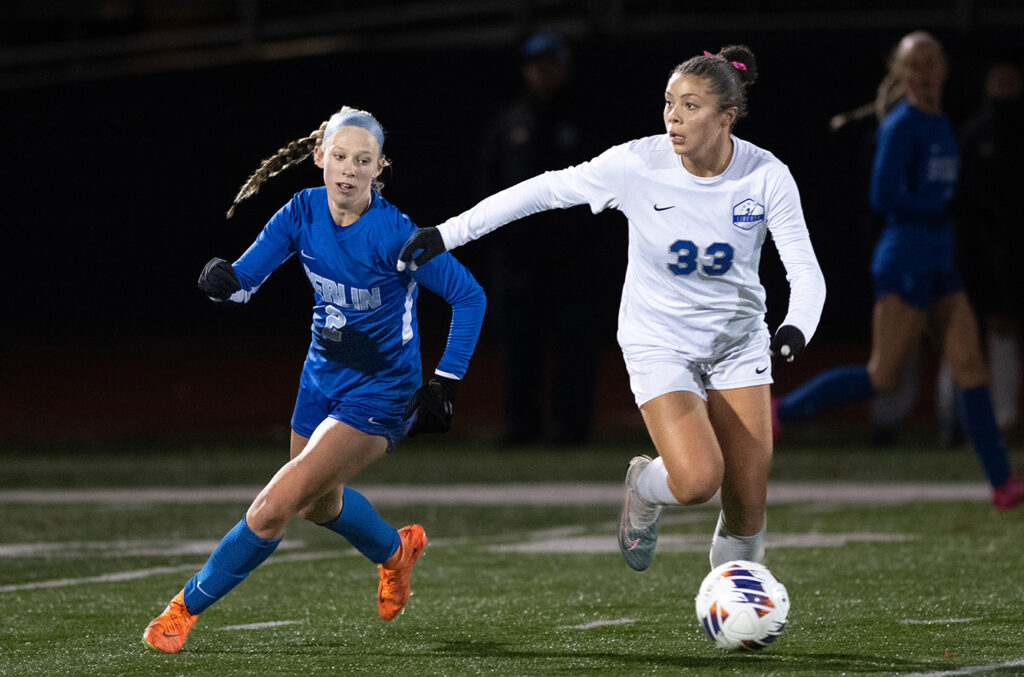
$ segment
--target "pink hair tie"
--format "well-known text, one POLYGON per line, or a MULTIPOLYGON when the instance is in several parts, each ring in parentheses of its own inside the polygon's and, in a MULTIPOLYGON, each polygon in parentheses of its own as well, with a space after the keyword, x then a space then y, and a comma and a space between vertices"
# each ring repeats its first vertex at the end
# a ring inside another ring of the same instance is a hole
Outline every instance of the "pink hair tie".
POLYGON ((735 61, 731 61, 733 62, 730 62, 732 66, 739 70, 743 71, 747 71, 747 66, 743 63, 735 61))
POLYGON ((704 55, 710 57, 714 57, 714 55, 708 51, 706 50, 703 51, 704 55))

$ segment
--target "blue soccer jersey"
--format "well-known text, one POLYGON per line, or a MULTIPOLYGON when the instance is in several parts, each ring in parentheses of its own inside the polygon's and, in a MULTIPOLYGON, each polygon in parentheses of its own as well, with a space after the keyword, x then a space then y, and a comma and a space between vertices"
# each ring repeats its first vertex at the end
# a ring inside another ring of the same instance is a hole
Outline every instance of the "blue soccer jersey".
POLYGON ((956 140, 947 116, 927 114, 901 100, 880 124, 871 179, 871 204, 874 209, 885 214, 885 225, 876 247, 872 262, 876 299, 892 292, 908 304, 925 310, 934 299, 963 290, 962 284, 954 265, 951 219, 948 206, 956 186, 959 162, 956 140))
POLYGON ((302 373, 303 386, 313 385, 328 399, 380 403, 386 410, 402 409, 422 382, 416 307, 419 283, 444 298, 452 307, 452 319, 447 345, 436 371, 453 378, 463 377, 478 337, 485 306, 484 291, 464 266, 448 253, 413 271, 396 272, 394 263, 403 244, 417 228, 408 217, 374 191, 369 208, 353 225, 338 227, 331 218, 325 187, 300 191, 272 217, 251 247, 232 265, 243 288, 229 300, 244 303, 280 264, 296 255, 313 290, 312 338, 302 373))
POLYGON ((949 119, 944 115, 930 115, 901 100, 882 121, 877 132, 877 143, 871 178, 871 206, 886 217, 886 225, 921 225, 943 227, 949 226, 948 203, 953 196, 957 180, 959 159, 956 141, 949 119))

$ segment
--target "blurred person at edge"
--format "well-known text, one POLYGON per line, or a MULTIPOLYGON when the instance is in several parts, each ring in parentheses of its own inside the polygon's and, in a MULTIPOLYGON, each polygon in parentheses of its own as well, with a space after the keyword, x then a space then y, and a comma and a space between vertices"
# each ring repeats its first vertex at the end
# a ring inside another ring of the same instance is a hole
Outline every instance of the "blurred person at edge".
MULTIPOLYGON (((1021 356, 1021 333, 1024 320, 1024 298, 1009 281, 1016 278, 1020 255, 1024 248, 1024 229, 1020 228, 1017 200, 1024 186, 1024 83, 1020 66, 1010 61, 996 61, 986 72, 984 99, 979 109, 967 119, 960 133, 961 168, 954 227, 957 263, 963 275, 967 292, 977 311, 991 372, 992 400, 997 423, 1005 435, 1012 434, 1016 427, 1020 402, 1021 356)), ((953 412, 953 381, 951 372, 947 369, 939 391, 946 393, 944 412, 953 412)))
POLYGON ((872 270, 875 286, 871 354, 867 364, 838 367, 824 372, 773 403, 779 425, 806 420, 834 407, 895 390, 917 348, 933 328, 943 362, 949 364, 958 388, 959 408, 965 428, 992 489, 992 503, 997 510, 1010 510, 1024 502, 1024 481, 1012 476, 1008 450, 997 424, 990 395, 988 366, 983 358, 976 317, 954 263, 953 227, 950 206, 958 176, 958 147, 949 119, 942 112, 942 94, 948 71, 947 58, 938 39, 925 31, 915 31, 900 39, 878 97, 899 99, 879 125, 871 182, 871 207, 885 215, 885 224, 873 255, 872 270))
MULTIPOLYGON (((518 445, 547 442, 557 445, 575 445, 587 442, 592 427, 597 335, 602 323, 596 298, 603 288, 588 273, 599 261, 600 240, 593 237, 594 225, 585 209, 571 209, 530 215, 519 228, 502 231, 481 244, 488 260, 489 320, 500 349, 504 389, 503 444, 518 445), (538 250, 533 243, 542 236, 550 246, 538 250), (558 284, 551 284, 551 270, 560 270, 558 284)), ((558 32, 538 32, 521 44, 518 57, 522 91, 488 122, 481 142, 477 192, 483 197, 545 171, 557 169, 582 161, 597 151, 594 127, 580 114, 580 97, 576 89, 574 57, 567 40, 558 32)))

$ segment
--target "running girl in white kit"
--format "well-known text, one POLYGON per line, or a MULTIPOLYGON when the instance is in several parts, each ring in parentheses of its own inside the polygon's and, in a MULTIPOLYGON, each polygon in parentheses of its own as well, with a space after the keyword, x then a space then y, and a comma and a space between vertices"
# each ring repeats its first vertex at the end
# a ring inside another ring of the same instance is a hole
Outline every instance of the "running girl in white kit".
POLYGON ((594 213, 615 207, 629 220, 628 264, 619 313, 618 336, 635 398, 659 457, 634 457, 626 473, 626 497, 619 526, 619 547, 630 567, 642 571, 650 565, 656 545, 658 519, 663 506, 703 504, 721 490, 722 509, 711 545, 711 566, 735 559, 762 561, 768 472, 772 453, 771 354, 791 361, 815 332, 824 301, 825 284, 809 238, 795 182, 786 166, 770 153, 732 135, 733 124, 746 113, 746 88, 758 75, 754 56, 746 46, 729 46, 716 55, 705 52, 674 68, 666 87, 664 117, 666 133, 615 146, 587 163, 534 177, 490 197, 439 226, 416 231, 400 253, 398 268, 413 267, 512 221, 543 210, 588 204, 594 213), (788 313, 772 339, 765 321, 765 292, 758 275, 761 248, 769 232, 776 243, 791 289, 788 313))

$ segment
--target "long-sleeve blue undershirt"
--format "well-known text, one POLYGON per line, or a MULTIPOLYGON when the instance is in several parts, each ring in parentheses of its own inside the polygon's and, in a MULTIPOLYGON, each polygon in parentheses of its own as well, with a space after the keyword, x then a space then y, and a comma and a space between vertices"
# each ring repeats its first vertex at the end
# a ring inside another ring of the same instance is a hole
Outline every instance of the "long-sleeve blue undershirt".
POLYGON ((944 225, 948 223, 948 204, 954 193, 958 170, 958 154, 956 142, 949 120, 945 115, 929 115, 901 100, 881 122, 877 135, 877 144, 871 176, 870 199, 872 208, 886 216, 886 225, 944 225))

